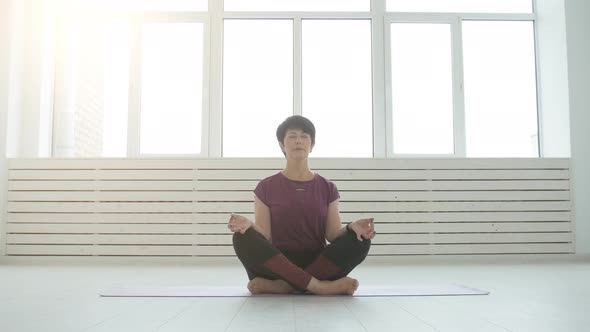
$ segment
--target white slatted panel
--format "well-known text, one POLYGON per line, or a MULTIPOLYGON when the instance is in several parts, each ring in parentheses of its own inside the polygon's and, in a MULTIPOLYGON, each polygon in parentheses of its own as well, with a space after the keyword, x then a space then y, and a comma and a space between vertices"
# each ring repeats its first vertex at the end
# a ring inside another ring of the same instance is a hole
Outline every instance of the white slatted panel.
MULTIPOLYGON (((168 256, 222 256, 233 255, 230 232, 224 227, 231 211, 253 217, 253 189, 259 180, 280 170, 285 162, 281 159, 231 159, 209 160, 181 159, 15 159, 8 161, 9 185, 6 228, 7 255, 168 256)), ((504 254, 570 253, 574 250, 570 208, 569 159, 524 159, 507 159, 379 160, 373 159, 312 159, 312 168, 335 182, 340 191, 342 218, 347 221, 370 216, 375 218, 379 234, 373 242, 370 255, 504 254)))

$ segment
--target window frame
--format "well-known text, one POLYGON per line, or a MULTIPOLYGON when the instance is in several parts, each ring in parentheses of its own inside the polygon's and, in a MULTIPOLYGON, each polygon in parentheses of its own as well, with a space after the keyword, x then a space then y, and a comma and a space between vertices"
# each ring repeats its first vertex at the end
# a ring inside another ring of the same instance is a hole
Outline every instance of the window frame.
MULTIPOLYGON (((462 32, 462 22, 467 21, 530 21, 534 23, 536 18, 534 13, 530 14, 458 13, 401 13, 387 12, 384 18, 384 39, 385 65, 384 69, 387 89, 385 91, 386 124, 387 126, 385 139, 387 147, 387 153, 386 158, 466 158, 465 96, 464 87, 462 32), (451 29, 452 82, 454 154, 403 154, 395 153, 393 147, 393 124, 392 95, 391 87, 392 83, 391 62, 391 53, 390 26, 394 23, 420 23, 449 24, 451 29)), ((537 106, 539 96, 537 87, 537 106)), ((536 43, 536 29, 535 31, 535 45, 536 43)))
MULTIPOLYGON (((371 6, 370 11, 356 12, 239 12, 225 11, 223 1, 208 0, 208 12, 143 12, 135 11, 110 13, 104 16, 117 16, 130 21, 131 33, 128 108, 127 158, 152 157, 223 158, 223 27, 225 19, 289 19, 293 21, 293 114, 298 115, 302 114, 302 70, 301 47, 302 19, 349 19, 361 19, 370 20, 371 30, 373 158, 466 158, 465 114, 463 83, 462 35, 462 22, 475 20, 520 21, 530 21, 536 24, 535 3, 533 1, 533 12, 529 14, 511 13, 442 13, 430 12, 410 13, 386 11, 386 0, 370 0, 371 6), (203 89, 202 93, 201 152, 197 154, 142 154, 139 150, 141 106, 141 24, 155 22, 187 22, 203 24, 203 89), (393 148, 393 138, 391 76, 391 51, 390 28, 391 23, 435 23, 450 24, 451 32, 454 154, 395 154, 393 148)), ((537 74, 536 78, 538 133, 538 150, 542 150, 541 105, 539 67, 539 53, 535 48, 535 55, 537 74)), ((539 44, 536 26, 534 32, 534 45, 539 44)))
POLYGON ((209 84, 210 68, 209 63, 211 58, 210 53, 210 21, 209 14, 197 12, 193 13, 183 12, 161 12, 153 13, 131 13, 126 15, 131 23, 131 34, 129 80, 129 93, 127 147, 127 158, 146 157, 180 157, 207 158, 209 154, 209 143, 207 139, 209 135, 209 122, 210 112, 209 93, 210 89, 209 84), (203 68, 202 87, 203 85, 201 112, 201 153, 185 154, 158 154, 140 153, 141 98, 142 94, 141 84, 142 80, 142 26, 147 23, 203 23, 203 68))
MULTIPOLYGON (((283 19, 292 20, 293 26, 293 115, 302 115, 302 20, 369 20, 371 25, 371 45, 376 45, 378 36, 382 35, 380 27, 375 24, 375 11, 359 12, 258 12, 253 11, 243 12, 224 11, 221 4, 217 4, 211 11, 219 10, 219 16, 212 12, 211 28, 212 32, 218 31, 219 35, 223 37, 223 24, 226 19, 250 19, 254 20, 275 19, 283 19)), ((211 130, 213 136, 209 136, 210 142, 209 158, 225 158, 222 153, 223 117, 222 101, 223 97, 222 88, 223 84, 222 65, 216 68, 212 66, 216 72, 211 74, 212 85, 220 88, 211 90, 213 102, 211 112, 211 130)), ((373 158, 384 157, 385 149, 378 144, 375 138, 378 131, 381 136, 385 130, 376 129, 385 122, 376 115, 376 103, 379 103, 379 97, 383 92, 383 85, 379 75, 375 75, 376 62, 382 63, 382 53, 376 52, 374 46, 371 51, 372 71, 372 96, 373 108, 372 112, 373 136, 373 158)), ((219 49, 212 48, 212 54, 219 54, 219 58, 222 58, 223 51, 222 47, 223 39, 219 38, 220 42, 219 49)), ((212 33, 212 40, 216 37, 212 33)), ((372 4, 376 0, 371 0, 372 4)))

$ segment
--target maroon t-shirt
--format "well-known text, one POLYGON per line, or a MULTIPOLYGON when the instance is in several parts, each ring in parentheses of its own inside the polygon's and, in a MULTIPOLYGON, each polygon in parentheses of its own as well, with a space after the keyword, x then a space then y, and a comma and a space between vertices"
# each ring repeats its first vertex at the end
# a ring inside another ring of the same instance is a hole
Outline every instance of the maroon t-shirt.
POLYGON ((271 219, 271 241, 277 248, 286 250, 309 251, 319 250, 326 246, 325 234, 329 204, 339 198, 339 194, 335 184, 318 174, 310 181, 300 181, 290 180, 280 172, 259 182, 253 193, 270 209, 271 219))

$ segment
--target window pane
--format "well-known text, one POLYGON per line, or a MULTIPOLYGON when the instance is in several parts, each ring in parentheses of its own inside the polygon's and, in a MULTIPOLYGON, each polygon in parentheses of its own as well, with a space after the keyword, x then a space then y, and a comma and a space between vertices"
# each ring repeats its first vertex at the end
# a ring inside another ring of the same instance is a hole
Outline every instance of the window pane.
POLYGON ((128 104, 129 68, 129 57, 130 33, 128 24, 122 23, 114 23, 107 26, 105 37, 105 42, 104 57, 105 61, 104 76, 104 91, 103 138, 102 155, 105 157, 127 157, 128 104))
POLYGON ((91 157, 100 156, 102 152, 102 142, 104 102, 104 94, 103 87, 104 73, 103 68, 105 64, 101 47, 106 48, 106 45, 95 45, 96 40, 101 40, 104 34, 104 27, 94 22, 85 22, 80 24, 77 31, 77 50, 73 51, 77 57, 74 71, 75 75, 74 86, 71 91, 75 96, 74 128, 74 157, 91 157))
POLYGON ((150 154, 195 154, 201 152, 201 135, 203 63, 203 25, 199 23, 152 23, 145 25, 143 30, 142 55, 142 85, 140 133, 140 152, 150 154))
POLYGON ((282 153, 276 140, 276 127, 287 117, 293 114, 293 29, 291 20, 225 20, 224 27, 223 100, 223 155, 227 157, 281 157, 282 153))
POLYGON ((54 144, 53 157, 126 157, 127 140, 129 44, 129 26, 123 22, 109 23, 90 20, 83 20, 75 24, 62 23, 56 37, 56 58, 53 109, 54 129, 53 136, 54 144))
POLYGON ((242 0, 225 0, 224 5, 224 9, 227 11, 370 11, 370 0, 250 0, 246 1, 242 0))
POLYGON ((313 121, 317 129, 316 146, 313 151, 314 157, 373 157, 372 136, 372 103, 371 58, 371 28, 369 20, 304 20, 302 26, 302 114, 313 121))
POLYGON ((538 157, 538 145, 535 60, 534 53, 534 35, 532 22, 472 22, 463 22, 463 38, 465 89, 467 157, 538 157))
POLYGON ((391 70, 392 92, 393 148, 395 154, 454 154, 452 80, 451 38, 450 25, 444 24, 395 23, 391 25, 391 70))
POLYGON ((404 12, 461 12, 484 13, 532 13, 532 0, 387 0, 386 5, 387 11, 404 12))

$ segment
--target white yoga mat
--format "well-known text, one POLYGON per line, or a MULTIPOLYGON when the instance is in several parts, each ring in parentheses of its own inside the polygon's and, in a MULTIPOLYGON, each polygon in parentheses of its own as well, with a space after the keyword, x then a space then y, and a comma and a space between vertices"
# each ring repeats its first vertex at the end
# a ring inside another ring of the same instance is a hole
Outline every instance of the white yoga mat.
MULTIPOLYGON (((272 294, 251 295, 245 287, 221 287, 199 286, 171 287, 151 286, 153 287, 119 287, 110 289, 99 294, 103 297, 224 297, 279 296, 314 296, 309 294, 289 294, 285 295, 281 294, 276 295, 272 294)), ((360 286, 353 296, 358 297, 384 297, 407 296, 447 296, 470 295, 487 295, 489 292, 465 286, 450 284, 446 285, 386 285, 376 286, 374 285, 360 286)))

